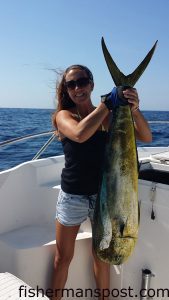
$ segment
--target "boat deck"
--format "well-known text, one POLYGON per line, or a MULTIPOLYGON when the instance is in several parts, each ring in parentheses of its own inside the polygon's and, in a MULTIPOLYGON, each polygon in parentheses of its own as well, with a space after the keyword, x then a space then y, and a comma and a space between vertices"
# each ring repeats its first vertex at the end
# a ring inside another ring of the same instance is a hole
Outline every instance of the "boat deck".
POLYGON ((12 274, 6 272, 4 273, 0 273, 0 299, 3 300, 9 300, 28 299, 30 300, 30 296, 32 299, 32 296, 34 300, 39 299, 37 300, 50 299, 43 294, 38 293, 34 290, 28 285, 23 281, 12 274), (33 296, 34 294, 34 298, 33 296), (19 299, 18 297, 19 295, 19 299))
MULTIPOLYGON (((0 272, 0 284, 2 284, 0 290, 0 296, 3 292, 7 278, 13 280, 11 273, 20 278, 30 286, 36 289, 37 285, 45 290, 50 286, 55 250, 55 211, 56 203, 60 187, 60 176, 64 163, 64 157, 61 156, 27 162, 9 170, 0 173, 0 204, 1 208, 0 223, 0 272)), ((131 259, 123 266, 112 266, 111 271, 111 288, 119 289, 123 287, 127 287, 132 283, 134 290, 139 290, 141 280, 140 276, 142 268, 147 268, 151 269, 153 273, 160 274, 153 279, 153 287, 160 285, 159 287, 163 287, 166 283, 168 277, 165 269, 166 261, 160 258, 168 256, 169 248, 169 244, 165 238, 169 233, 168 217, 169 207, 169 183, 151 180, 143 179, 139 180, 139 201, 141 204, 141 214, 139 239, 131 259), (152 204, 154 210, 155 220, 151 220, 152 204), (165 247, 159 246, 165 244, 165 247)), ((71 288, 75 290, 79 288, 83 289, 90 288, 94 289, 95 285, 92 271, 92 241, 91 226, 89 220, 82 224, 76 239, 75 254, 70 267, 66 288, 71 288)), ((142 170, 155 170, 163 172, 164 178, 169 174, 169 147, 162 148, 138 148, 139 162, 140 160, 142 170)), ((17 290, 20 283, 15 279, 17 290)), ((0 299, 5 300, 9 298, 0 297, 0 299)), ((15 291, 11 298, 14 299, 15 291)), ((12 280, 9 286, 13 286, 12 280)), ((117 297, 118 300, 122 299, 117 297)))

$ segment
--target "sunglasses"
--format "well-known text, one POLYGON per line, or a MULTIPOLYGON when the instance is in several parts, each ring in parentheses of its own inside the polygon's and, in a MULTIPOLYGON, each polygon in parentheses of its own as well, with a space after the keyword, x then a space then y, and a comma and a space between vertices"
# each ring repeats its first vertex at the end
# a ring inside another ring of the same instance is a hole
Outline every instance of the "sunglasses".
POLYGON ((72 80, 65 82, 65 87, 66 85, 67 89, 73 90, 77 87, 82 88, 82 87, 86 87, 90 82, 91 80, 88 78, 86 77, 82 77, 76 80, 72 80))

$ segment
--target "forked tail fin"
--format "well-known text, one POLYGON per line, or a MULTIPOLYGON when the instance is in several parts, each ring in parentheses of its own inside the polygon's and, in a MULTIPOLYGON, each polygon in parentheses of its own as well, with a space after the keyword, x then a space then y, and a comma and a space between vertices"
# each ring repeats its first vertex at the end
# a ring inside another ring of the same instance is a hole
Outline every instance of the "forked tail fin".
POLYGON ((102 48, 107 65, 113 80, 116 86, 124 85, 128 85, 132 87, 133 87, 142 74, 146 68, 151 59, 156 47, 158 41, 156 41, 154 45, 150 51, 148 53, 144 59, 140 64, 131 74, 127 75, 125 75, 121 72, 112 58, 105 44, 103 37, 102 38, 102 48))

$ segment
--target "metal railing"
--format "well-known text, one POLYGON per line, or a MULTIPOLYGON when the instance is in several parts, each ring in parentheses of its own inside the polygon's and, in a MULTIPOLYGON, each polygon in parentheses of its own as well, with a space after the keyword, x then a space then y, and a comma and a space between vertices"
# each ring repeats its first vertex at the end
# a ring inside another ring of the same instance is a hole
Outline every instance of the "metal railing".
POLYGON ((32 160, 38 159, 40 156, 45 150, 49 145, 55 138, 56 136, 55 131, 57 130, 52 130, 54 131, 49 131, 33 134, 23 136, 11 139, 1 142, 0 143, 0 147, 4 146, 21 141, 41 136, 51 135, 52 133, 52 135, 48 140, 41 148, 33 158, 32 160))
MULTIPOLYGON (((11 139, 1 142, 0 143, 0 147, 4 146, 21 141, 26 140, 32 138, 43 136, 49 135, 53 134, 52 135, 49 139, 41 148, 33 158, 32 160, 38 159, 43 152, 44 152, 51 142, 55 139, 56 135, 56 133, 55 135, 56 130, 52 130, 50 131, 49 131, 33 134, 23 136, 11 139)), ((162 124, 169 123, 169 120, 165 120, 167 121, 148 121, 148 123, 157 123, 162 124)))

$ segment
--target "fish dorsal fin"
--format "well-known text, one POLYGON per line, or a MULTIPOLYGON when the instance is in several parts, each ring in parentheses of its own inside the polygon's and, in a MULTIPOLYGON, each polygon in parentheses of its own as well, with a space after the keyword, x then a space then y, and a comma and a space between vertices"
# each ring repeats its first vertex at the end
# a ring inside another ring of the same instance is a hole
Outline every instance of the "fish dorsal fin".
POLYGON ((133 87, 140 77, 146 68, 151 59, 156 47, 158 41, 156 41, 154 45, 150 51, 148 53, 144 59, 140 64, 131 74, 127 75, 125 75, 121 72, 112 58, 105 44, 103 37, 102 38, 102 48, 103 52, 109 71, 116 86, 124 85, 128 85, 132 87, 133 87))

